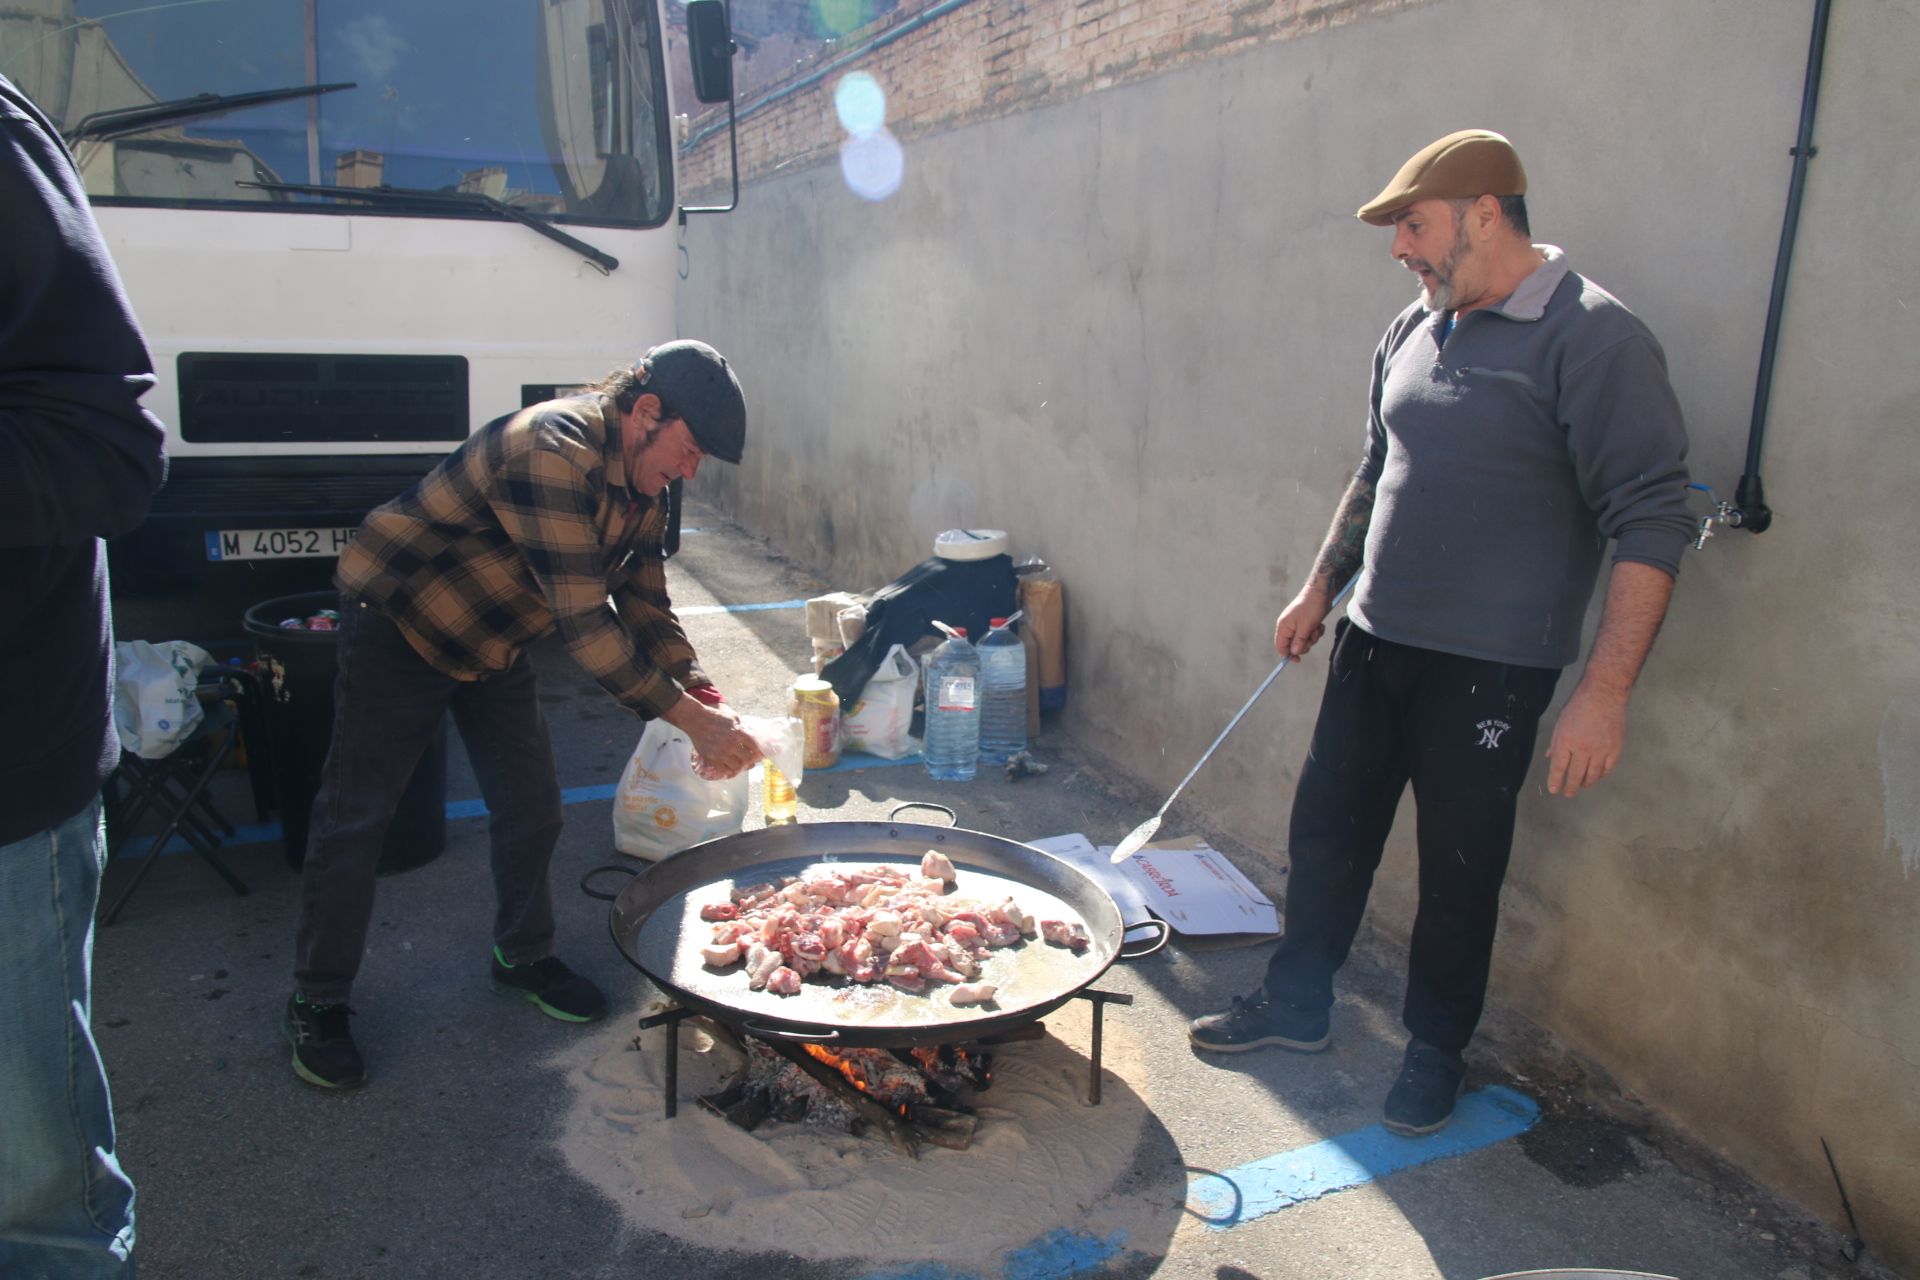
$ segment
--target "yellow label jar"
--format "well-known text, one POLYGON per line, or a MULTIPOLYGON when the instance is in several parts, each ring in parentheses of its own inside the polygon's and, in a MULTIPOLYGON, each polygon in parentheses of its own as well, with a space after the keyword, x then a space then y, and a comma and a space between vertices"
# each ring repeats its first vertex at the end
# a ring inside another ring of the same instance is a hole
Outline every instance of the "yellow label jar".
POLYGON ((804 767, 809 770, 829 768, 838 762, 840 729, 839 700, 830 683, 819 676, 803 676, 792 685, 792 704, 789 713, 803 723, 804 767))

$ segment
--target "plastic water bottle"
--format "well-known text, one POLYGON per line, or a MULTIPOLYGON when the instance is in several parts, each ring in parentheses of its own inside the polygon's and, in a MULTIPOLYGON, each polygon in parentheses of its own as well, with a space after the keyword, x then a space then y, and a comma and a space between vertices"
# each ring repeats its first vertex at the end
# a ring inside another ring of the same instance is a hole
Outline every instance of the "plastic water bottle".
POLYGON ((979 742, 979 761, 988 764, 1002 764, 1027 748, 1026 650, 1011 625, 1018 616, 991 619, 991 629, 978 646, 982 676, 979 742))
POLYGON ((970 781, 975 775, 979 749, 980 718, 979 705, 981 661, 977 650, 968 642, 965 629, 936 624, 951 637, 927 655, 924 665, 926 721, 924 752, 929 773, 935 780, 970 781))

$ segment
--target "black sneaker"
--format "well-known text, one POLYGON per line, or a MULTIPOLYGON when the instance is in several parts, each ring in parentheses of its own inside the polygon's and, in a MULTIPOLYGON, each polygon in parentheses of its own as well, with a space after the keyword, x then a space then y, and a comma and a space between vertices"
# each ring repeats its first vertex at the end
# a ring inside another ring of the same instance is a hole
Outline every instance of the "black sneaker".
POLYGON ((283 1029, 293 1048, 292 1063, 295 1073, 301 1080, 320 1088, 343 1090, 357 1088, 366 1082, 365 1063, 352 1039, 347 1020, 354 1013, 345 1003, 325 1004, 310 1003, 297 993, 289 999, 283 1029))
POLYGON ((1330 1014, 1326 1012, 1311 1015, 1299 1013, 1271 1003, 1263 990, 1248 997, 1233 997, 1230 1009, 1196 1019, 1189 1024, 1190 1039, 1197 1048, 1220 1052, 1241 1052, 1267 1047, 1278 1047, 1305 1054, 1323 1051, 1330 1041, 1330 1014))
POLYGON ((1461 1056, 1415 1039, 1409 1042, 1399 1077, 1387 1096, 1384 1109, 1384 1127, 1400 1136, 1417 1137, 1433 1133, 1444 1127, 1451 1119, 1466 1076, 1466 1066, 1461 1056))
POLYGON ((563 1021, 581 1023, 597 1021, 606 1013, 607 1003, 603 993, 588 979, 575 973, 555 956, 517 965, 506 964, 496 946, 492 954, 491 981, 494 992, 505 995, 517 995, 532 1002, 549 1016, 563 1021))

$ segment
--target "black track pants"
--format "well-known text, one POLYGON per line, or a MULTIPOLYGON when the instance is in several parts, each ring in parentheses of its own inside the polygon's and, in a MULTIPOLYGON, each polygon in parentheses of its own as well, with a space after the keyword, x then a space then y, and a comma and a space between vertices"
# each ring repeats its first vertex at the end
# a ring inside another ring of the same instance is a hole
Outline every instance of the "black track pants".
POLYGON ((1333 1004, 1333 976, 1349 955, 1403 788, 1411 780, 1416 802, 1420 892, 1411 948, 1404 1020, 1413 1037, 1458 1053, 1470 1041, 1483 1007, 1502 883, 1510 854, 1518 792, 1531 764, 1539 719, 1550 700, 1560 671, 1466 658, 1384 641, 1343 620, 1337 625, 1326 691, 1292 810, 1284 937, 1269 965, 1265 988, 1273 1001, 1305 1013, 1326 1010, 1333 1004))

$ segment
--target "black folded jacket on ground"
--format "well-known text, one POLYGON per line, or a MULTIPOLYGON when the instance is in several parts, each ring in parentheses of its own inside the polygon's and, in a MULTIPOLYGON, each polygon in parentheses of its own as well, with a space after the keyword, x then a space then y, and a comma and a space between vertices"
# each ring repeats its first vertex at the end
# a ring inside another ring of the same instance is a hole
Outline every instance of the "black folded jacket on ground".
POLYGON ((852 706, 895 643, 910 646, 925 636, 937 634, 933 621, 964 628, 974 644, 985 636, 992 618, 1010 616, 1016 608, 1017 586, 1011 555, 1003 554, 978 560, 958 561, 931 557, 873 595, 868 605, 865 629, 844 654, 827 663, 820 674, 833 686, 843 708, 852 706))

